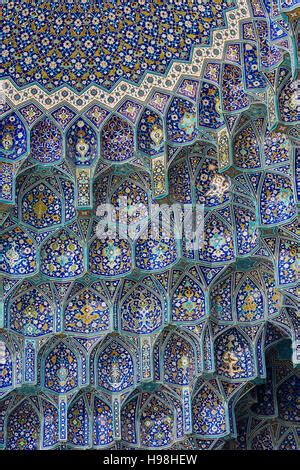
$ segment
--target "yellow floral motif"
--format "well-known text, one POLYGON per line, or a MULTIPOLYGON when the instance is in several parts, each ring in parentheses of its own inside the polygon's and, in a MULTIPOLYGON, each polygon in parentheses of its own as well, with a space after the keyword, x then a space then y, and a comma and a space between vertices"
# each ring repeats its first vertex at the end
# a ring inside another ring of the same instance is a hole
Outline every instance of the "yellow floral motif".
POLYGON ((47 212, 47 206, 43 200, 44 196, 44 194, 42 193, 38 195, 38 200, 33 206, 33 208, 34 212, 39 220, 41 220, 47 212))
POLYGON ((181 357, 178 361, 178 363, 177 363, 179 368, 184 369, 185 372, 188 368, 190 363, 189 357, 188 359, 188 356, 185 355, 181 357))
POLYGON ((242 308, 245 313, 245 315, 247 318, 247 319, 251 320, 255 314, 256 313, 257 303, 255 302, 254 295, 250 292, 252 288, 251 287, 248 283, 247 285, 245 288, 245 289, 248 293, 246 297, 242 308))

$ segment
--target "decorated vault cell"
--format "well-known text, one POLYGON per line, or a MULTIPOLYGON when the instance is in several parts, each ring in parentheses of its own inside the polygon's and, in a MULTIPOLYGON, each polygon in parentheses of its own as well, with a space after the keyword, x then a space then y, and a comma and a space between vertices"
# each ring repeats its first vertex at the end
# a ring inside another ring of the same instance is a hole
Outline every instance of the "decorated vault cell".
POLYGON ((255 378, 256 374, 256 368, 253 360, 254 356, 254 352, 249 337, 247 338, 238 328, 229 328, 219 334, 216 338, 214 344, 216 367, 219 376, 226 378, 233 379, 238 381, 242 380, 246 380, 250 378, 255 378))
POLYGON ((221 217, 214 214, 208 214, 204 221, 204 239, 202 244, 199 248, 199 260, 208 263, 216 264, 232 262, 235 258, 235 252, 232 226, 221 217))
POLYGON ((194 104, 187 100, 174 97, 169 106, 166 118, 167 137, 170 142, 177 143, 181 143, 188 142, 195 139, 197 134, 196 125, 196 110, 194 104))
POLYGON ((229 425, 227 415, 227 406, 225 401, 219 391, 214 388, 214 386, 209 383, 200 384, 200 385, 193 397, 192 402, 193 433, 198 436, 211 438, 213 437, 224 436, 229 433, 229 425))
POLYGON ((219 88, 215 85, 209 82, 203 81, 201 84, 199 99, 199 125, 206 128, 219 129, 223 124, 223 120, 221 114, 221 101, 219 88))
POLYGON ((131 240, 125 238, 119 233, 117 224, 114 221, 111 225, 107 225, 106 221, 101 222, 101 217, 94 219, 90 233, 90 238, 88 242, 88 269, 90 274, 96 276, 100 276, 104 278, 114 278, 121 277, 131 272, 133 266, 132 257, 133 249, 131 240))
POLYGON ((280 314, 283 301, 283 295, 276 286, 272 266, 264 264, 252 270, 243 272, 237 271, 230 274, 226 274, 213 284, 211 288, 210 301, 211 314, 217 318, 219 322, 236 322, 240 324, 263 323, 269 318, 273 318, 280 314))
POLYGON ((229 195, 230 181, 224 176, 219 174, 216 149, 212 146, 204 142, 199 142, 198 147, 188 147, 180 152, 169 164, 168 176, 170 184, 170 196, 173 198, 174 202, 185 203, 203 204, 205 210, 221 205, 229 201, 229 195))
POLYGON ((265 173, 260 188, 260 216, 262 225, 271 225, 284 223, 294 218, 296 214, 295 197, 291 179, 279 173, 265 173))
MULTIPOLYGON (((174 218, 170 220, 169 226, 165 227, 161 225, 161 221, 158 216, 155 216, 142 232, 135 244, 135 257, 136 267, 143 271, 160 271, 176 263, 179 256, 179 252, 180 248, 176 234, 176 230, 174 218)), ((164 217, 169 217, 168 210, 164 217)))
POLYGON ((0 162, 0 203, 12 203, 15 199, 15 186, 14 167, 12 163, 0 162))
POLYGON ((160 115, 149 109, 145 109, 140 118, 137 130, 138 148, 140 151, 149 156, 154 156, 163 152, 164 150, 164 127, 163 122, 160 115))
POLYGON ((68 409, 68 424, 69 442, 72 448, 87 448, 91 446, 101 449, 113 445, 113 415, 110 403, 106 397, 92 391, 87 391, 76 396, 71 402, 68 409))
POLYGON ((109 277, 123 276, 131 271, 132 265, 131 256, 131 244, 126 240, 120 240, 120 239, 111 237, 106 240, 100 240, 95 237, 90 245, 89 266, 91 274, 109 277))
POLYGON ((64 395, 79 387, 79 380, 81 380, 79 369, 80 365, 78 355, 73 347, 67 343, 62 341, 50 344, 50 348, 46 349, 41 360, 43 366, 41 372, 41 380, 46 389, 55 393, 64 395))
POLYGON ((0 270, 1 274, 5 274, 11 276, 26 276, 34 274, 37 270, 37 247, 35 242, 26 231, 19 226, 14 224, 11 222, 5 230, 0 235, 0 246, 1 250, 0 261, 0 270))
POLYGON ((293 285, 297 284, 298 278, 297 274, 298 266, 299 262, 298 253, 299 246, 297 241, 286 238, 281 238, 277 243, 278 254, 277 255, 276 278, 278 285, 284 286, 289 284, 293 285))
POLYGON ((68 333, 89 335, 102 334, 110 330, 111 324, 110 304, 104 296, 98 293, 93 288, 88 288, 79 284, 73 287, 69 295, 65 301, 64 318, 64 331, 68 333))
POLYGON ((1 335, 0 340, 0 349, 1 359, 0 387, 1 391, 12 388, 14 381, 14 377, 13 375, 15 371, 13 369, 13 361, 14 359, 13 354, 12 345, 9 344, 9 340, 1 335))
POLYGON ((67 231, 62 230, 46 239, 41 246, 41 273, 42 273, 49 278, 66 279, 81 276, 84 272, 84 256, 82 242, 67 231))
POLYGON ((95 129, 80 117, 68 130, 66 136, 66 155, 73 168, 75 168, 76 188, 76 207, 79 209, 91 209, 92 201, 92 167, 99 155, 99 137, 96 133, 95 129))
POLYGON ((267 379, 265 384, 258 385, 247 393, 241 400, 237 408, 237 440, 232 440, 228 442, 228 448, 263 450, 273 449, 286 450, 297 449, 298 445, 297 428, 297 419, 295 422, 295 409, 293 399, 293 395, 299 386, 299 374, 294 372, 290 361, 280 361, 276 351, 274 348, 268 353, 269 365, 267 372, 267 379), (270 424, 276 420, 277 425, 273 426, 270 424), (285 412, 281 412, 284 408, 285 412))
POLYGON ((243 194, 242 196, 238 190, 233 197, 233 204, 232 209, 236 236, 235 241, 237 256, 248 256, 258 248, 259 242, 258 222, 256 201, 253 197, 249 198, 243 194))
POLYGON ((43 289, 24 281, 16 286, 18 287, 12 291, 6 300, 7 315, 6 320, 7 326, 13 331, 25 337, 37 337, 53 333, 54 329, 55 311, 53 303, 53 299, 49 296, 49 293, 45 293, 43 289))
POLYGON ((86 123, 84 119, 78 119, 69 129, 67 133, 66 139, 67 145, 67 155, 73 163, 77 166, 87 165, 87 166, 91 165, 94 160, 98 154, 98 140, 95 132, 93 128, 86 123))
MULTIPOLYGON (((194 45, 200 46, 211 46, 214 31, 226 27, 226 13, 237 8, 236 2, 222 1, 218 10, 212 5, 205 5, 202 10, 194 11, 195 15, 190 22, 177 32, 176 28, 178 9, 169 11, 165 5, 156 4, 146 7, 135 5, 129 10, 119 2, 117 12, 130 26, 126 27, 127 36, 120 38, 120 43, 116 44, 109 38, 116 38, 119 30, 112 17, 108 18, 110 33, 105 32, 98 42, 93 40, 98 30, 99 25, 103 25, 110 12, 110 7, 100 8, 98 4, 93 5, 89 14, 92 16, 90 31, 85 31, 83 25, 76 24, 78 12, 83 14, 83 20, 87 21, 89 11, 76 4, 71 12, 58 5, 54 13, 55 19, 62 18, 62 24, 59 20, 52 29, 59 38, 62 63, 53 57, 53 46, 49 40, 51 30, 47 18, 51 7, 43 7, 44 17, 35 19, 35 28, 40 31, 41 37, 38 44, 43 56, 54 59, 43 63, 42 74, 33 54, 29 54, 28 58, 20 63, 19 56, 11 58, 5 54, 5 65, 18 87, 37 81, 48 93, 68 83, 70 87, 79 93, 86 90, 95 82, 106 90, 111 91, 121 78, 135 85, 140 84, 146 73, 166 74, 175 59, 180 62, 188 62, 194 45), (77 44, 71 31, 64 32, 64 25, 69 18, 76 32, 81 35, 82 60, 71 61, 77 44), (150 40, 155 37, 152 30, 160 26, 163 33, 167 33, 170 27, 175 31, 164 44, 150 40), (145 40, 145 48, 140 49, 139 36, 149 34, 149 44, 145 40), (114 63, 107 58, 107 51, 112 55, 122 52, 114 63), (141 22, 131 24, 136 15, 140 15, 141 22), (73 67, 66 70, 61 65, 69 65, 73 67), (210 19, 206 23, 203 14, 210 19), (149 16, 152 20, 149 25, 149 16)), ((30 36, 22 36, 20 27, 13 32, 7 31, 5 37, 5 53, 9 50, 10 41, 16 41, 18 50, 28 47, 32 44, 30 36)), ((7 26, 11 27, 14 23, 12 12, 7 8, 7 26)), ((34 15, 35 7, 28 3, 26 13, 34 15)), ((193 11, 190 6, 184 4, 183 11, 186 16, 193 11)))
POLYGON ((207 316, 207 311, 205 295, 205 286, 202 279, 199 279, 199 275, 197 271, 182 275, 179 280, 175 285, 172 291, 171 298, 171 321, 178 324, 186 324, 200 321, 207 316))
POLYGON ((299 107, 297 104, 297 81, 290 78, 286 80, 282 86, 280 91, 278 94, 279 119, 286 125, 295 123, 299 123, 300 117, 299 107))
POLYGON ((249 99, 244 90, 242 76, 242 70, 239 66, 227 63, 223 64, 222 83, 222 97, 223 111, 228 112, 241 111, 245 109, 249 106, 249 99))
MULTIPOLYGON (((149 205, 152 201, 150 176, 146 171, 136 172, 131 171, 128 175, 124 174, 124 175, 115 173, 110 177, 110 181, 108 187, 108 192, 107 199, 104 199, 105 193, 102 195, 103 199, 101 202, 107 202, 113 205, 115 212, 115 219, 121 226, 127 227, 128 225, 133 228, 139 222, 144 222, 147 217, 149 217, 149 205)), ((94 196, 97 197, 97 192, 94 196)))
POLYGON ((160 329, 165 321, 165 301, 162 295, 161 289, 158 287, 157 282, 154 278, 149 278, 149 280, 145 286, 141 283, 133 283, 132 287, 124 285, 122 291, 122 296, 119 307, 120 325, 120 329, 130 335, 133 334, 150 334, 160 329), (129 291, 126 290, 130 287, 129 291))

